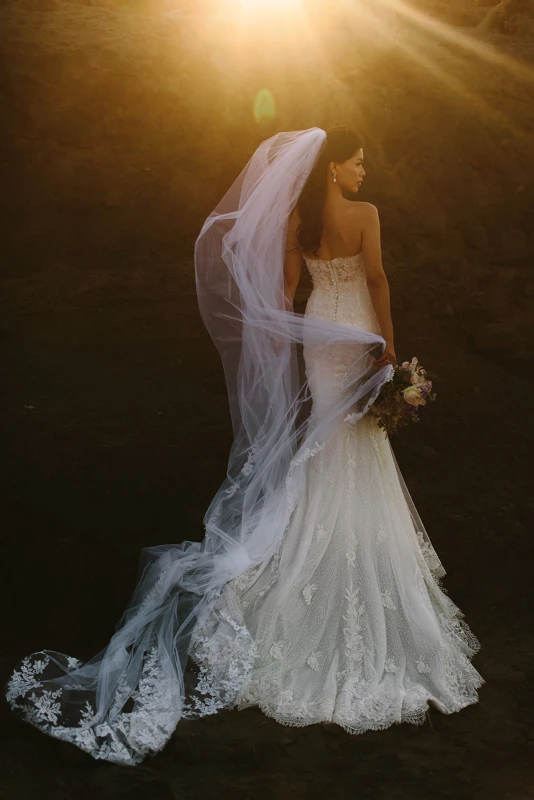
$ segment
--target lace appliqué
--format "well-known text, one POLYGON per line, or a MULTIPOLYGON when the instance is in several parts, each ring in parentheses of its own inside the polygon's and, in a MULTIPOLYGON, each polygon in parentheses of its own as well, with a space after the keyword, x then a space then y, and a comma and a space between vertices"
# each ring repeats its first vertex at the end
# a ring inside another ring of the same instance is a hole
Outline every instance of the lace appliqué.
POLYGON ((328 530, 320 523, 319 523, 316 530, 316 537, 318 541, 322 541, 326 538, 328 537, 328 530))
POLYGON ((382 603, 385 608, 393 610, 397 610, 397 606, 395 605, 391 596, 391 591, 393 591, 389 588, 381 592, 382 603))
POLYGON ((256 440, 250 447, 250 448, 245 465, 241 468, 241 473, 246 476, 250 475, 253 471, 255 467, 257 454, 260 446, 256 440))
POLYGON ((298 456, 291 461, 286 478, 286 497, 289 508, 292 509, 296 506, 296 499, 293 487, 293 471, 295 467, 314 456, 321 450, 325 448, 326 443, 315 442, 314 446, 312 448, 308 447, 298 456))
POLYGON ((383 543, 387 540, 388 534, 386 527, 384 525, 380 525, 376 533, 376 538, 378 543, 383 543))
POLYGON ((82 664, 78 660, 54 652, 54 660, 62 666, 69 678, 68 668, 74 669, 72 684, 67 681, 54 691, 43 689, 44 682, 51 679, 45 674, 55 666, 47 651, 25 657, 20 670, 13 673, 7 687, 6 697, 12 708, 19 711, 25 720, 53 737, 75 744, 95 758, 125 765, 133 765, 141 762, 147 754, 162 749, 174 730, 181 713, 181 696, 178 685, 170 678, 160 662, 156 647, 145 651, 140 677, 135 691, 123 682, 119 683, 113 703, 104 719, 98 716, 88 700, 80 710, 77 724, 62 724, 62 699, 71 686, 77 689, 75 669, 82 664), (133 710, 129 712, 121 711, 130 696, 135 702, 133 710))
POLYGON ((275 660, 279 660, 283 658, 285 643, 283 639, 279 641, 275 641, 271 647, 269 651, 269 655, 275 660))
MULTIPOLYGON (((287 641, 279 638, 271 643, 269 656, 272 660, 267 675, 259 665, 258 673, 253 672, 237 698, 236 707, 258 706, 268 715, 284 725, 300 726, 322 721, 333 721, 352 734, 386 728, 395 722, 424 723, 430 692, 425 686, 410 678, 409 672, 403 670, 402 684, 405 690, 400 693, 397 681, 399 667, 392 655, 386 658, 382 673, 375 672, 371 678, 364 677, 363 665, 366 652, 362 632, 365 604, 359 600, 359 590, 351 587, 345 591, 345 611, 342 616, 344 644, 343 655, 345 669, 338 671, 335 676, 338 683, 334 708, 332 708, 330 695, 322 691, 322 683, 313 694, 309 684, 304 698, 299 689, 299 683, 306 684, 306 668, 311 671, 307 674, 320 676, 323 669, 324 650, 315 649, 302 659, 302 672, 288 665, 287 641)), ((447 714, 477 700, 476 689, 485 681, 462 654, 474 653, 478 642, 456 616, 455 607, 451 604, 439 617, 446 644, 439 659, 440 669, 439 682, 448 689, 440 701, 440 708, 447 714)), ((431 664, 421 652, 412 663, 415 674, 432 675, 431 664)), ((387 607, 391 607, 391 589, 381 593, 387 607)))
POLYGON ((234 704, 239 692, 248 678, 258 655, 258 647, 243 621, 236 596, 228 583, 216 603, 204 620, 197 625, 191 640, 189 654, 198 667, 198 680, 190 700, 184 706, 183 716, 187 718, 209 715, 234 704))
MULTIPOLYGON (((258 576, 262 571, 263 563, 257 565, 253 565, 230 581, 229 585, 232 591, 236 593, 240 607, 244 609, 248 608, 252 602, 245 595, 255 582, 258 576)), ((270 571, 270 575, 269 579, 256 594, 256 598, 254 602, 254 610, 257 604, 278 580, 280 561, 280 551, 273 554, 268 563, 268 568, 270 571)))
POLYGON ((319 672, 320 666, 319 661, 322 657, 322 652, 312 652, 306 661, 306 664, 314 670, 319 672))
POLYGON ((430 668, 423 658, 423 656, 421 656, 417 659, 416 660, 417 670, 422 673, 429 673, 431 672, 430 668))
POLYGON ((229 486, 223 491, 221 491, 220 499, 211 510, 207 519, 205 526, 205 531, 218 533, 217 524, 221 516, 224 502, 233 497, 242 487, 255 468, 257 454, 260 448, 259 434, 249 448, 246 461, 236 478, 229 476, 225 479, 229 486))
POLYGON ((438 556, 429 539, 426 539, 423 531, 417 530, 416 533, 420 547, 424 560, 428 567, 434 579, 438 579, 447 574, 438 556))
POLYGON ((302 591, 302 594, 307 605, 311 604, 312 597, 314 592, 319 588, 315 585, 308 584, 302 591))
POLYGON ((345 594, 345 598, 347 601, 346 610, 342 617, 346 624, 343 628, 343 632, 345 640, 345 656, 349 667, 336 673, 336 678, 341 679, 346 677, 349 672, 354 674, 356 677, 360 675, 363 658, 363 640, 361 634, 362 627, 361 620, 365 610, 365 604, 359 600, 359 588, 354 589, 351 587, 346 589, 345 594))

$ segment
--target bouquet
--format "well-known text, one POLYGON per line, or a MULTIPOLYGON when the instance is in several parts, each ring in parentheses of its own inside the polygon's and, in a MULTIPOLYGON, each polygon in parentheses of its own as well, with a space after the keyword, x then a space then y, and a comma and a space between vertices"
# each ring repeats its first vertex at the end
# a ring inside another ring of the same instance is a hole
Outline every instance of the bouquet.
POLYGON ((411 423, 419 421, 419 408, 436 399, 436 393, 432 392, 433 380, 438 376, 423 369, 417 358, 413 357, 411 362, 405 361, 400 365, 395 364, 392 378, 385 384, 374 402, 370 407, 369 412, 376 416, 378 426, 384 429, 388 437, 397 432, 399 428, 411 423))

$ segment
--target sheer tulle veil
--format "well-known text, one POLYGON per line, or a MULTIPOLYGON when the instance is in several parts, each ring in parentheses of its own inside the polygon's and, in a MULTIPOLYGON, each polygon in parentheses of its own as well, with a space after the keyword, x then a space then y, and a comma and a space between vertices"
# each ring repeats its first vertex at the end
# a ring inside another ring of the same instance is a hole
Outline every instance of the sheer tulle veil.
MULTIPOLYGON (((373 367, 374 359, 383 351, 384 339, 373 333, 330 320, 302 315, 289 307, 284 284, 284 258, 288 220, 308 176, 326 142, 326 131, 316 126, 306 130, 277 133, 261 143, 223 198, 206 220, 195 243, 195 276, 200 314, 222 358, 234 436, 226 476, 205 513, 205 539, 153 547, 143 550, 139 582, 108 646, 87 663, 48 649, 27 656, 13 673, 6 689, 9 702, 26 720, 52 736, 72 742, 95 757, 131 766, 162 749, 182 717, 195 717, 195 706, 190 701, 190 639, 197 625, 210 612, 226 583, 253 565, 263 562, 277 551, 302 487, 308 460, 321 449, 336 424, 353 425, 367 410, 393 372, 393 366, 373 367), (350 368, 343 358, 343 393, 325 412, 309 411, 309 377, 304 374, 298 352, 303 344, 350 353, 350 368)), ((235 679, 232 691, 222 695, 230 708, 235 697, 235 679)), ((175 528, 183 538, 183 527, 177 519, 175 528)))

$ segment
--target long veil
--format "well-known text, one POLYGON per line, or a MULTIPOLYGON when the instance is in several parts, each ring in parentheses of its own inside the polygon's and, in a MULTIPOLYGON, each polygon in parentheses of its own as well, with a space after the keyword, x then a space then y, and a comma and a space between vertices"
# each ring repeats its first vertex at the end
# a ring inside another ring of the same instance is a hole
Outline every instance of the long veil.
MULTIPOLYGON (((191 717, 208 711, 192 700, 199 687, 189 687, 192 639, 201 622, 207 619, 228 582, 276 554, 303 485, 307 461, 320 450, 337 424, 352 425, 365 413, 393 372, 393 366, 373 367, 374 360, 384 349, 382 336, 328 319, 314 318, 293 311, 286 296, 283 270, 288 218, 327 138, 324 129, 313 127, 303 131, 280 132, 262 142, 223 198, 206 220, 195 243, 195 271, 199 310, 223 362, 234 437, 229 456, 226 476, 204 516, 205 536, 201 543, 188 541, 143 549, 140 580, 108 646, 86 663, 47 649, 27 656, 9 678, 6 695, 14 710, 49 735, 71 742, 97 758, 131 766, 162 749, 182 716, 191 717), (309 411, 309 376, 304 375, 298 358, 301 344, 330 349, 333 359, 341 353, 343 390, 327 409, 309 411)), ((209 712, 231 706, 253 660, 244 658, 242 672, 223 688, 209 712)), ((253 641, 244 644, 253 655, 253 641)))

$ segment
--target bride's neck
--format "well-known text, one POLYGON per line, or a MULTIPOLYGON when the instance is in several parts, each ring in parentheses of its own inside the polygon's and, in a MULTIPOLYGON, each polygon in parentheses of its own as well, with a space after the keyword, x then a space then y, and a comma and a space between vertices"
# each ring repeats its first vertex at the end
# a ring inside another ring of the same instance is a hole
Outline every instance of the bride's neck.
POLYGON ((325 215, 338 214, 350 209, 352 203, 357 197, 357 193, 351 192, 345 192, 345 197, 341 192, 341 188, 332 182, 328 182, 325 200, 323 207, 323 214, 325 215))

